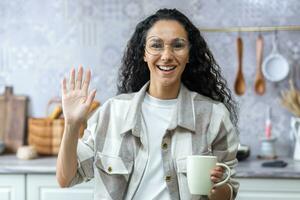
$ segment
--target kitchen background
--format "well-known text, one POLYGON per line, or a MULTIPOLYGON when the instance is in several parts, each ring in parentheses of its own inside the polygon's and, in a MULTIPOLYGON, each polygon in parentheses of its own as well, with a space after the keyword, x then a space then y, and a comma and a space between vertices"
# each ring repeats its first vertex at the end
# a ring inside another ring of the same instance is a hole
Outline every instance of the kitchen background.
MULTIPOLYGON (((178 9, 185 13, 198 27, 215 28, 259 26, 276 26, 299 25, 300 17, 300 2, 296 0, 283 1, 279 0, 233 0, 229 1, 215 0, 208 1, 202 0, 170 0, 166 1, 156 0, 149 1, 143 0, 50 0, 46 1, 32 0, 0 0, 0 76, 1 94, 5 85, 13 86, 15 95, 26 95, 30 97, 29 110, 29 116, 38 117, 46 117, 45 109, 50 98, 60 95, 60 81, 63 76, 67 76, 71 66, 77 67, 81 64, 86 67, 91 67, 93 75, 92 87, 97 89, 97 99, 103 102, 116 94, 116 76, 123 50, 137 23, 139 21, 159 8, 165 7, 178 9)), ((244 45, 244 52, 243 67, 246 84, 246 93, 242 96, 236 96, 240 109, 240 119, 239 123, 241 143, 251 146, 252 156, 259 154, 260 139, 264 134, 264 126, 268 105, 272 107, 273 136, 279 137, 276 144, 278 156, 292 156, 292 142, 290 134, 290 120, 291 114, 280 105, 280 92, 288 86, 288 78, 276 84, 270 82, 266 83, 266 93, 261 97, 254 92, 254 84, 256 65, 256 40, 259 32, 240 32, 244 45)), ((237 67, 236 44, 237 32, 202 32, 221 67, 231 89, 233 88, 237 67)), ((278 43, 280 52, 287 58, 291 68, 292 74, 296 75, 296 67, 300 71, 299 55, 300 51, 299 31, 278 31, 278 43)), ((271 52, 273 32, 262 32, 265 41, 264 58, 271 52)))

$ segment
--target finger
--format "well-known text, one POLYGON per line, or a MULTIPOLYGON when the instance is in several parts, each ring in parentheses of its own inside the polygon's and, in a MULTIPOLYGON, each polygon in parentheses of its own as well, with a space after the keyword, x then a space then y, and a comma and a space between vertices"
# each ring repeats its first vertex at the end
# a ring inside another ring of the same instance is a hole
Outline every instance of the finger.
POLYGON ((213 194, 217 191, 215 190, 217 189, 213 188, 212 187, 211 194, 213 194))
POLYGON ((65 76, 61 82, 61 87, 62 95, 65 95, 67 93, 66 82, 65 76))
POLYGON ((89 95, 86 101, 86 103, 89 107, 90 106, 94 99, 96 94, 96 89, 94 89, 89 95))
POLYGON ((224 169, 221 167, 217 167, 213 169, 213 171, 222 172, 224 172, 224 169))
POLYGON ((88 93, 89 83, 90 85, 91 74, 91 70, 89 69, 88 68, 85 74, 85 77, 82 88, 85 92, 87 94, 88 93))
POLYGON ((84 67, 80 66, 78 72, 76 82, 75 89, 81 89, 82 80, 83 72, 83 68, 84 67))
POLYGON ((215 171, 214 170, 211 174, 211 176, 216 176, 214 177, 222 178, 223 176, 223 172, 215 171))
POLYGON ((220 178, 219 178, 215 176, 211 176, 211 181, 214 183, 216 183, 220 181, 220 178))
POLYGON ((217 167, 211 170, 211 174, 216 173, 224 173, 224 169, 222 168, 217 167))
POLYGON ((68 89, 73 90, 74 90, 75 86, 75 70, 72 66, 72 68, 70 72, 70 78, 69 82, 70 88, 68 89))
POLYGON ((219 166, 214 169, 221 172, 222 172, 225 170, 221 167, 219 166))

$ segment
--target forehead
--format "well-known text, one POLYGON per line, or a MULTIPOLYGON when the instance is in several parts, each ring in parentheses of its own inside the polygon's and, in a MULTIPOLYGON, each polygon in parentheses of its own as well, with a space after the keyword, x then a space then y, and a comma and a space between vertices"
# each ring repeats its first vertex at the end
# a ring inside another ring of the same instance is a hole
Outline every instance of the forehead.
POLYGON ((166 41, 178 38, 188 39, 187 33, 185 29, 180 23, 175 20, 159 20, 149 29, 147 35, 147 39, 151 38, 152 37, 158 37, 166 41))

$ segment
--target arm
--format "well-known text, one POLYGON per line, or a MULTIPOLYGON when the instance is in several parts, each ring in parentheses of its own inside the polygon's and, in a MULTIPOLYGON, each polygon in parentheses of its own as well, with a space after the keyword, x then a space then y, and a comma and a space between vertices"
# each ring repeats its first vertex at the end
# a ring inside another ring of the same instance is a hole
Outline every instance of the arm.
MULTIPOLYGON (((237 164, 236 154, 238 149, 239 139, 236 129, 231 122, 229 112, 223 104, 214 105, 214 113, 212 118, 212 122, 213 128, 210 130, 215 130, 210 132, 212 134, 211 141, 211 146, 213 154, 218 157, 218 162, 226 163, 231 169, 231 178, 229 179, 228 183, 222 186, 215 188, 213 188, 211 194, 210 199, 213 200, 217 199, 218 200, 230 200, 235 199, 239 185, 237 181, 232 178, 235 174, 235 168, 237 164)), ((222 179, 224 171, 222 167, 216 167, 211 173, 211 178, 214 183, 218 182, 222 179)))
POLYGON ((61 187, 65 187, 69 186, 77 171, 77 148, 79 132, 79 127, 87 120, 88 110, 95 96, 96 91, 94 90, 88 94, 88 89, 90 81, 91 73, 89 69, 86 73, 85 79, 86 80, 82 81, 83 72, 83 68, 80 66, 78 73, 76 81, 75 80, 75 70, 73 69, 71 70, 69 86, 67 90, 66 78, 62 80, 62 102, 63 110, 65 121, 65 125, 63 137, 61 142, 60 149, 58 155, 56 169, 57 167, 56 175, 58 183, 61 187))

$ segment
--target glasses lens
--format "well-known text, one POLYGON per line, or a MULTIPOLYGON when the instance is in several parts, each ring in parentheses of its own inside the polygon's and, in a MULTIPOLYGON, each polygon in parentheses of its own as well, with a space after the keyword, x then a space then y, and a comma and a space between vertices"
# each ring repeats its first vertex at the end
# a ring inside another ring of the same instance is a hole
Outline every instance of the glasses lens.
POLYGON ((189 45, 187 41, 185 39, 177 38, 173 40, 170 44, 165 44, 163 40, 159 38, 155 37, 152 37, 147 40, 145 48, 148 53, 152 55, 158 55, 162 53, 165 49, 168 46, 175 55, 183 55, 189 52, 189 45))
POLYGON ((160 54, 160 52, 162 52, 164 48, 164 43, 161 39, 157 38, 150 38, 146 43, 146 50, 149 54, 156 55, 160 54))

